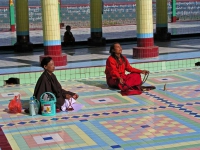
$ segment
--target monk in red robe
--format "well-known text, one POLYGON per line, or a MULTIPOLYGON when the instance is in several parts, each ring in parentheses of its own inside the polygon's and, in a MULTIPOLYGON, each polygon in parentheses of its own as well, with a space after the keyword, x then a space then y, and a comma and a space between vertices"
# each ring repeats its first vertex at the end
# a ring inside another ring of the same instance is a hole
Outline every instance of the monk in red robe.
POLYGON ((119 88, 119 84, 124 84, 125 82, 131 87, 137 86, 142 84, 141 75, 139 74, 147 74, 150 72, 146 70, 142 70, 131 67, 130 64, 125 56, 122 55, 122 49, 120 44, 118 43, 113 43, 115 44, 111 45, 110 50, 111 55, 108 58, 106 62, 106 67, 105 71, 107 83, 109 87, 114 88, 119 88), (125 71, 129 72, 131 73, 127 75, 126 76, 125 71))

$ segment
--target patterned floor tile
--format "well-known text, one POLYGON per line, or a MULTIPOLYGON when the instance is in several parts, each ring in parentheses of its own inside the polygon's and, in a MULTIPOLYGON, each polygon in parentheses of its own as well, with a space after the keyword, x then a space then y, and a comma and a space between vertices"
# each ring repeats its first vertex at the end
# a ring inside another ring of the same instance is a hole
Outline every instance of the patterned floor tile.
POLYGON ((21 97, 27 97, 28 95, 26 91, 22 90, 8 90, 8 91, 4 93, 3 91, 0 95, 0 99, 2 100, 3 99, 10 99, 14 97, 16 95, 20 94, 21 97))
POLYGON ((187 86, 177 87, 173 87, 169 89, 168 90, 168 91, 184 98, 195 98, 200 97, 200 85, 193 85, 191 86, 187 86))
POLYGON ((165 76, 167 75, 162 75, 154 77, 150 77, 147 82, 148 83, 154 85, 158 85, 167 83, 167 84, 182 83, 194 81, 196 81, 190 78, 185 77, 177 74, 170 74, 172 75, 169 75, 165 76))
MULTIPOLYGON (((59 145, 62 147, 60 148, 66 149, 71 147, 75 148, 80 147, 96 145, 96 143, 83 131, 78 127, 75 125, 69 125, 67 126, 60 126, 60 129, 56 130, 55 128, 54 130, 48 129, 38 129, 36 132, 36 130, 30 128, 25 131, 19 133, 14 131, 13 132, 4 134, 8 137, 11 137, 15 139, 17 137, 16 143, 17 142, 19 141, 23 143, 23 145, 18 145, 19 150, 24 145, 30 148, 43 148, 47 145, 52 147, 59 145), (40 132, 38 135, 38 131, 40 132)), ((13 147, 15 146, 11 144, 12 148, 13 147)))
POLYGON ((128 119, 116 120, 101 122, 101 124, 119 137, 123 140, 126 141, 142 139, 149 138, 153 138, 163 136, 168 136, 172 135, 188 133, 195 132, 195 131, 166 116, 162 115, 156 115, 151 117, 147 116, 139 118, 132 118, 128 119))
POLYGON ((122 95, 117 93, 113 94, 109 94, 109 93, 105 95, 86 96, 85 95, 82 99, 81 98, 79 102, 84 104, 86 108, 91 107, 103 107, 111 105, 112 106, 118 106, 130 104, 138 104, 138 102, 128 97, 126 97, 120 96, 122 95))
POLYGON ((40 116, 36 116, 32 117, 24 113, 14 114, 9 114, 7 110, 8 105, 14 94, 21 94, 22 102, 27 101, 32 94, 34 89, 34 85, 23 85, 0 88, 0 129, 1 127, 0 137, 4 137, 9 143, 2 145, 0 142, 0 147, 6 147, 10 145, 13 150, 17 150, 42 149, 46 150, 50 149, 55 150, 63 149, 78 150, 110 150, 114 149, 137 150, 153 150, 157 149, 168 150, 192 150, 199 149, 200 145, 199 135, 200 133, 200 93, 199 78, 194 74, 199 71, 191 70, 192 74, 186 71, 180 71, 154 74, 149 77, 147 84, 151 84, 156 85, 157 89, 152 91, 145 92, 141 95, 123 96, 116 90, 108 89, 104 78, 94 79, 88 79, 77 81, 68 81, 62 82, 62 86, 66 89, 72 91, 77 92, 80 96, 77 102, 85 107, 76 112, 63 112, 50 117, 40 116), (167 82, 167 90, 163 92, 163 84, 167 82))
POLYGON ((161 100, 162 99, 167 102, 168 101, 172 103, 178 103, 182 104, 191 102, 195 102, 199 100, 200 98, 200 89, 199 82, 198 84, 190 85, 180 85, 182 86, 173 85, 173 87, 168 87, 166 91, 164 91, 161 89, 154 91, 150 93, 150 97, 155 97, 155 100, 158 96, 161 100))

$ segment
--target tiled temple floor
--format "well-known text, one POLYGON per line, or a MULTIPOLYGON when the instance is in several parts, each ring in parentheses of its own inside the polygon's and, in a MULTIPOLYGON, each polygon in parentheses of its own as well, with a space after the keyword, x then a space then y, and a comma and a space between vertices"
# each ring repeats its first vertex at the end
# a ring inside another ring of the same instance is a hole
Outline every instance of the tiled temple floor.
MULTIPOLYGON (((155 62, 153 61, 165 61, 183 59, 199 58, 200 56, 199 49, 200 45, 199 41, 200 41, 199 37, 195 37, 197 38, 173 40, 169 42, 155 42, 155 45, 159 46, 159 53, 160 53, 159 57, 146 59, 133 59, 132 56, 133 52, 132 48, 137 46, 135 43, 129 42, 120 43, 123 49, 123 53, 128 59, 130 63, 155 62)), ((104 47, 82 47, 77 46, 71 47, 63 47, 62 52, 67 54, 67 60, 68 64, 66 66, 58 67, 56 69, 68 69, 85 67, 104 66, 109 55, 109 49, 110 45, 108 44, 104 47)), ((34 50, 36 51, 29 53, 18 54, 11 51, 1 51, 0 54, 1 55, 0 60, 0 74, 14 73, 29 72, 38 71, 42 71, 42 69, 39 65, 39 56, 44 53, 42 48, 34 50)))
POLYGON ((155 85, 157 89, 149 92, 145 92, 141 95, 133 96, 121 96, 119 92, 112 89, 108 89, 104 77, 93 78, 89 79, 72 81, 61 81, 63 88, 72 91, 77 92, 80 96, 77 103, 84 107, 76 112, 65 112, 59 113, 54 117, 50 117, 38 116, 32 117, 25 114, 10 114, 6 111, 9 101, 12 97, 14 92, 19 92, 24 103, 33 93, 34 85, 25 85, 6 87, 0 87, 0 126, 3 132, 0 131, 0 138, 8 138, 9 144, 0 142, 0 148, 9 150, 3 146, 10 146, 15 150, 37 150, 41 149, 52 150, 68 149, 73 150, 109 150, 113 149, 138 150, 155 150, 159 149, 166 150, 200 150, 200 86, 199 69, 192 70, 154 73, 150 74, 149 78, 146 84, 151 85, 155 85), (163 84, 167 84, 167 90, 163 91, 163 84))
MULTIPOLYGON (((132 48, 137 45, 134 43, 122 43, 123 52, 132 64, 136 64, 140 69, 152 68, 157 71, 162 70, 165 72, 155 73, 151 73, 146 84, 151 85, 155 85, 157 89, 149 92, 145 92, 141 95, 137 96, 121 96, 119 92, 113 89, 109 89, 102 74, 96 78, 92 78, 80 79, 80 77, 72 78, 77 80, 66 80, 69 78, 59 78, 63 87, 68 90, 78 93, 80 96, 75 107, 77 111, 59 113, 54 117, 37 116, 33 117, 25 114, 9 114, 7 111, 9 100, 13 99, 13 94, 21 93, 21 99, 25 108, 29 98, 32 94, 35 86, 35 80, 29 84, 23 84, 16 86, 4 87, 0 85, 0 149, 5 150, 13 149, 14 150, 36 150, 40 149, 53 150, 63 150, 67 149, 74 150, 101 150, 122 149, 133 150, 137 149, 142 150, 155 150, 159 149, 166 150, 200 150, 200 95, 200 71, 196 66, 196 69, 186 70, 194 67, 195 62, 199 61, 200 56, 199 52, 199 38, 192 39, 182 39, 178 41, 164 42, 155 42, 159 47, 160 56, 152 59, 141 59, 143 60, 132 59, 132 48), (182 70, 167 71, 171 64, 171 70, 183 66, 182 70), (167 90, 163 91, 164 84, 167 84, 167 90), (190 59, 183 64, 182 60, 190 59), (157 62, 162 64, 159 69, 157 62), (143 62, 151 62, 144 64, 139 64, 143 62), (155 61, 155 65, 150 64, 155 61), (171 60, 171 62, 165 62, 171 60)), ((65 69, 73 76, 80 72, 79 68, 84 67, 95 70, 94 66, 101 66, 98 71, 103 72, 105 64, 105 60, 108 56, 109 44, 105 47, 63 47, 63 52, 68 55, 68 65, 57 69, 65 69)), ((43 49, 37 49, 33 53, 19 54, 12 53, 12 51, 0 51, 0 75, 1 82, 4 78, 4 74, 40 71, 39 63, 39 56, 43 54, 43 49)), ((104 36, 108 39, 114 39, 136 37, 135 25, 128 26, 103 27, 104 36)), ((173 34, 199 33, 200 29, 198 20, 197 22, 173 23, 169 23, 169 31, 173 34)), ((14 45, 16 33, 4 32, 0 37, 0 46, 14 45)), ((71 29, 78 41, 86 41, 90 34, 90 28, 83 29, 71 29)), ((42 43, 42 31, 30 31, 31 39, 33 43, 42 43)), ((29 76, 22 78, 19 74, 20 80, 31 80, 29 76)), ((61 35, 65 31, 61 29, 61 35)), ((10 76, 5 75, 6 79, 10 76)), ((34 75, 34 78, 39 77, 34 75)))

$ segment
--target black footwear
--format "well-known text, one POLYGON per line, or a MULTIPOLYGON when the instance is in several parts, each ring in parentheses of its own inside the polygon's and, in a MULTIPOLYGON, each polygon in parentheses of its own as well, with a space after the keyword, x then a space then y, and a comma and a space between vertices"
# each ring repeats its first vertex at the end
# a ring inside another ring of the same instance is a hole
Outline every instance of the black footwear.
POLYGON ((60 109, 56 109, 56 113, 58 113, 62 111, 60 109))
POLYGON ((29 108, 27 108, 23 111, 28 114, 29 114, 29 108))
POLYGON ((141 87, 143 91, 149 91, 157 88, 154 86, 143 86, 141 87))

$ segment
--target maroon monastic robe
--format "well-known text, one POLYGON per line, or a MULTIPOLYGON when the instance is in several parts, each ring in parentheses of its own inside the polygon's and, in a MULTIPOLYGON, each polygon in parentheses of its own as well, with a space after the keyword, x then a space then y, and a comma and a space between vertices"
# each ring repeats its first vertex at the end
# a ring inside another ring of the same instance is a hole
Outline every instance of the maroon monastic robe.
POLYGON ((66 94, 68 94, 72 96, 76 94, 75 93, 68 91, 67 91, 63 89, 62 88, 56 77, 52 72, 51 76, 47 71, 44 71, 38 80, 36 86, 35 85, 34 95, 38 101, 39 99, 40 101, 40 96, 45 92, 50 92, 54 94, 57 100, 56 103, 56 108, 58 109, 62 108, 61 107, 64 103, 66 98, 66 94))
POLYGON ((132 87, 133 86, 138 85, 142 83, 140 73, 143 71, 138 69, 137 69, 130 66, 130 64, 125 56, 123 56, 125 60, 125 62, 124 63, 122 59, 119 60, 119 64, 112 56, 109 56, 106 62, 106 67, 105 71, 107 83, 109 87, 112 87, 119 88, 118 83, 119 85, 119 78, 123 78, 124 82, 130 86, 132 87), (126 71, 131 73, 127 75, 126 76, 125 72, 126 71))

